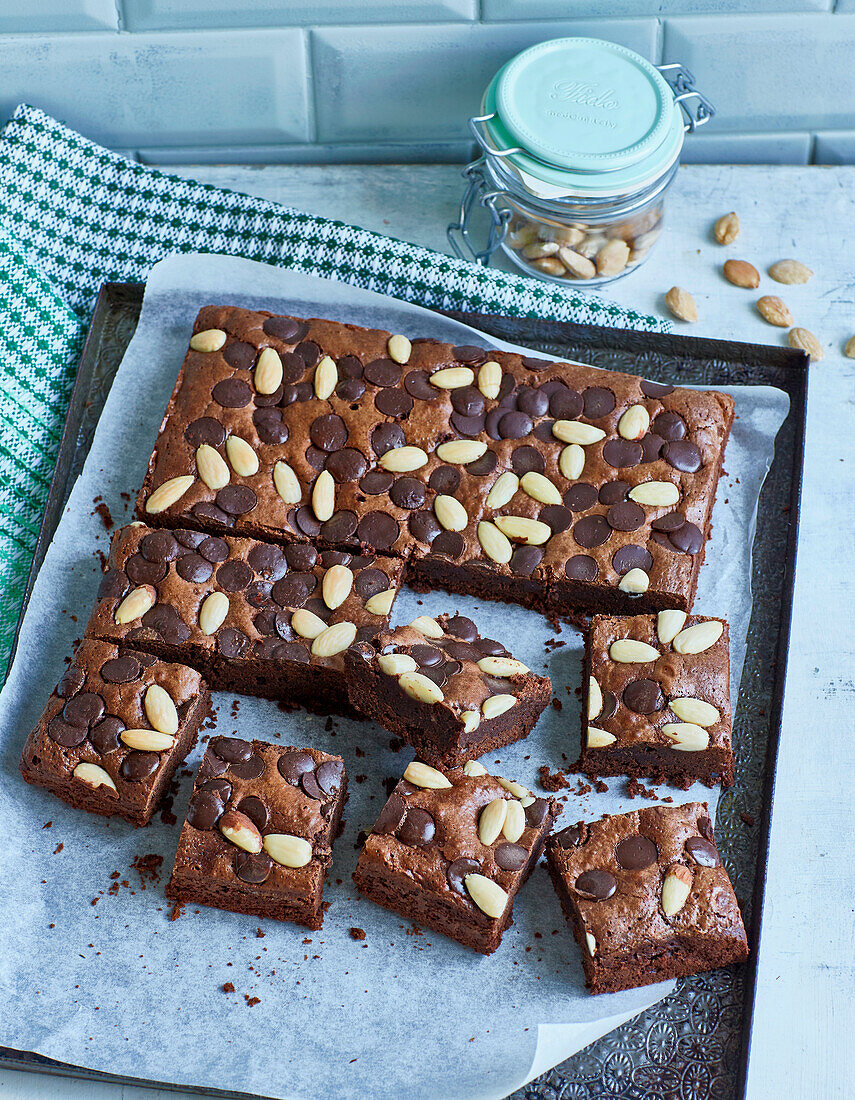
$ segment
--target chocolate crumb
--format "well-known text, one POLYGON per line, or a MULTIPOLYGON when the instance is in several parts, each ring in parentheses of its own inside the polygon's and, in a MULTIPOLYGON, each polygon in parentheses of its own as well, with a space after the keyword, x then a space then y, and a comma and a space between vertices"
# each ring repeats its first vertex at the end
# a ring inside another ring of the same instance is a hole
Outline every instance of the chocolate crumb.
POLYGON ((366 940, 366 933, 364 929, 357 927, 353 927, 349 929, 349 934, 352 939, 356 941, 362 941, 366 940))
POLYGON ((222 992, 229 994, 235 992, 235 986, 230 982, 226 982, 222 987, 222 992))

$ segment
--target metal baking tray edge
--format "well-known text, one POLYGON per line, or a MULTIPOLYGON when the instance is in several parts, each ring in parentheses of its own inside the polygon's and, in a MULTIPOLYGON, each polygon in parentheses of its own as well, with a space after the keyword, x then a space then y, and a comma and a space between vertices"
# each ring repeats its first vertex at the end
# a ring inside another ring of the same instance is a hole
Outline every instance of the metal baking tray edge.
MULTIPOLYGON (((791 622, 806 424, 809 357, 803 352, 787 348, 542 320, 449 311, 438 312, 506 340, 536 345, 555 354, 568 354, 596 364, 597 351, 625 352, 635 357, 635 369, 655 378, 657 357, 675 360, 702 359, 745 366, 747 362, 764 365, 777 375, 766 383, 777 385, 790 395, 790 411, 778 439, 787 428, 790 433, 790 486, 773 679, 771 692, 755 873, 752 895, 752 918, 748 931, 752 954, 742 968, 746 978, 739 1038, 739 1057, 731 1095, 745 1100, 746 1090, 772 811, 791 622)), ((98 413, 139 318, 144 290, 143 284, 105 282, 99 293, 72 392, 45 508, 26 585, 8 667, 14 659, 21 623, 37 576, 75 480, 87 455, 98 413)), ((67 1064, 33 1053, 0 1046, 0 1067, 109 1083, 171 1089, 239 1100, 264 1100, 255 1094, 204 1088, 122 1076, 67 1064)), ((564 1080, 561 1069, 571 1069, 575 1056, 514 1094, 527 1100, 555 1094, 553 1088, 564 1080)), ((645 1096, 660 1096, 647 1084, 645 1096)), ((591 1098, 597 1096, 597 1082, 592 1081, 591 1098)), ((777 442, 774 469, 781 458, 777 442)), ((758 381, 753 377, 744 377, 743 385, 758 381)), ((739 383, 738 374, 724 383, 739 383)))

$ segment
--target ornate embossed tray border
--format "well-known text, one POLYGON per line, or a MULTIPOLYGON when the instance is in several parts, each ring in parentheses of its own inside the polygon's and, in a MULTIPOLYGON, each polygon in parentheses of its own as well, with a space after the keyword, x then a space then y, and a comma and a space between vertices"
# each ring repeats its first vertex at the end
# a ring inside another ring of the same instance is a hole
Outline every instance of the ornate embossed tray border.
MULTIPOLYGON (((747 964, 679 981, 673 994, 515 1093, 511 1100, 601 1100, 605 1097, 645 1100, 721 1100, 745 1095, 759 941, 792 604, 807 401, 808 357, 802 352, 784 348, 480 314, 447 314, 499 337, 540 350, 681 385, 773 385, 789 393, 791 410, 776 439, 775 458, 762 491, 754 547, 752 585, 754 598, 746 659, 733 719, 738 782, 720 801, 715 829, 745 917, 753 952, 747 964)), ((101 289, 79 367, 25 595, 24 608, 75 479, 85 460, 103 403, 138 320, 144 290, 140 284, 105 284, 101 289)), ((166 1084, 100 1073, 0 1046, 0 1066, 93 1080, 162 1087, 166 1084)), ((249 1094, 171 1087, 218 1096, 245 1097, 249 1094)))

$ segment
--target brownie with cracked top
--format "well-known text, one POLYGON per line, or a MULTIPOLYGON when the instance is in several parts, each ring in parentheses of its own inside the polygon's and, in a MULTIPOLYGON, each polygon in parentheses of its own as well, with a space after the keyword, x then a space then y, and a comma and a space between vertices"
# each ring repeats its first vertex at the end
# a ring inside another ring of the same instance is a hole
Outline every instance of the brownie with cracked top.
POLYGON ((728 787, 734 782, 734 760, 731 742, 729 635, 726 621, 672 610, 653 615, 626 617, 594 616, 586 637, 587 706, 583 708, 580 770, 590 775, 645 777, 686 789, 695 781, 728 787))
POLYGON ((612 992, 694 974, 743 961, 749 953, 740 911, 727 873, 718 854, 706 803, 692 803, 682 806, 654 806, 588 824, 581 822, 552 835, 547 845, 547 863, 566 918, 580 948, 587 987, 593 993, 612 992))
POLYGON ((406 558, 410 583, 516 602, 550 613, 691 608, 734 407, 729 395, 672 387, 577 363, 554 363, 519 354, 417 339, 320 319, 307 320, 238 308, 207 306, 196 318, 193 337, 165 415, 138 502, 139 517, 154 524, 247 534, 274 542, 310 541, 333 547, 365 548, 406 558))
POLYGON ((219 736, 210 740, 199 768, 165 896, 181 904, 194 903, 259 917, 291 921, 317 931, 323 923, 323 888, 347 795, 347 776, 342 758, 316 750, 219 736))
POLYGON ((444 772, 413 760, 388 799, 362 849, 354 875, 354 883, 366 897, 410 920, 447 936, 485 955, 496 951, 511 920, 514 898, 536 865, 560 807, 555 800, 536 798, 522 785, 489 774, 477 761, 444 772))
POLYGON ((369 641, 386 626, 403 567, 398 559, 340 551, 318 551, 311 545, 294 543, 283 548, 248 539, 214 536, 186 529, 164 530, 133 524, 115 533, 98 599, 87 627, 87 635, 122 643, 162 656, 181 660, 203 672, 213 690, 230 690, 294 702, 322 712, 349 710, 344 677, 344 652, 354 641, 369 641))
POLYGON ((471 758, 481 756, 527 736, 550 699, 551 685, 549 678, 536 675, 497 641, 481 637, 474 622, 465 616, 444 614, 434 618, 421 616, 408 625, 380 634, 373 644, 354 645, 346 656, 348 692, 353 707, 413 745, 419 759, 439 769, 458 767, 471 758))
POLYGON ((210 712, 210 695, 199 673, 182 664, 162 662, 151 655, 125 650, 101 641, 84 638, 50 698, 40 720, 27 739, 19 766, 26 782, 43 787, 74 807, 102 815, 117 815, 138 826, 147 824, 158 806, 175 771, 196 742, 200 725, 210 712))

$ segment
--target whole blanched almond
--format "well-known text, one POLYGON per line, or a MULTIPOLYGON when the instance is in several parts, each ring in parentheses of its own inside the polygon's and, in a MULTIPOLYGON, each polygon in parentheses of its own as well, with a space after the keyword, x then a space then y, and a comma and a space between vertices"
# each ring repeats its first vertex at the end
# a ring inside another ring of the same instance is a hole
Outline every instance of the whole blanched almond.
POLYGON ((713 646, 719 639, 723 632, 723 624, 717 620, 710 619, 681 630, 674 638, 672 642, 673 649, 680 654, 697 654, 705 651, 713 646))
POLYGON ((577 480, 583 472, 585 461, 585 453, 583 448, 578 444, 571 443, 562 449, 559 459, 559 472, 568 480, 577 480))
POLYGON ((542 241, 535 241, 523 248, 522 253, 523 257, 530 260, 535 260, 545 258, 552 256, 558 252, 559 246, 556 242, 542 241))
POLYGON ((788 342, 790 347, 806 351, 812 360, 818 361, 824 359, 825 355, 824 349, 816 336, 806 328, 796 327, 788 333, 788 342))
POLYGON ((151 514, 159 514, 175 504, 190 488, 194 484, 195 478, 191 475, 180 475, 164 482, 151 493, 146 502, 146 513, 151 514))
POLYGON ((447 442, 440 445, 436 452, 438 457, 444 462, 459 464, 468 464, 482 457, 487 449, 487 444, 482 441, 461 439, 447 442))
POLYGON ((682 610, 670 609, 658 613, 657 620, 657 636, 662 645, 668 645, 684 627, 688 614, 682 610))
POLYGON ((348 649, 354 642, 357 631, 356 625, 352 622, 344 621, 328 627, 312 641, 311 651, 313 655, 323 657, 332 657, 348 649))
POLYGON ((523 542, 528 545, 542 545, 552 536, 552 529, 545 523, 541 521, 519 516, 497 516, 494 523, 507 538, 523 542))
POLYGON ((628 245, 622 239, 614 238, 607 241, 605 245, 597 252, 595 261, 598 274, 603 277, 611 277, 621 273, 626 268, 630 252, 628 245))
POLYGON ((772 295, 767 295, 759 298, 756 304, 759 313, 768 323, 780 327, 789 327, 793 325, 794 319, 789 309, 780 297, 772 295))
POLYGON ((552 432, 555 437, 564 443, 585 446, 598 442, 605 437, 605 431, 599 427, 576 421, 562 420, 556 420, 552 426, 552 432))
POLYGON ((464 774, 470 777, 480 777, 488 774, 487 769, 477 761, 471 760, 466 762, 463 768, 464 774))
POLYGON ((120 737, 123 743, 132 749, 143 751, 160 752, 172 748, 175 742, 174 737, 156 730, 144 729, 126 729, 121 732, 120 737))
POLYGON ((290 834, 278 833, 266 834, 263 840, 263 846, 266 853, 279 865, 291 868, 300 868, 307 865, 312 859, 312 847, 309 841, 304 838, 290 834))
POLYGON ((625 439, 635 441, 639 440, 649 431, 650 419, 647 409, 642 404, 636 404, 627 409, 621 416, 618 422, 618 434, 625 439))
POLYGON ((498 509, 508 504, 518 490, 520 483, 519 477, 511 471, 505 471, 500 475, 492 486, 486 498, 486 506, 491 509, 498 509))
POLYGON ((438 494, 434 501, 434 513, 441 526, 446 530, 456 532, 464 531, 468 523, 468 515, 465 508, 456 498, 446 494, 438 494))
POLYGON ((179 724, 178 714, 174 702, 168 692, 158 684, 152 684, 147 689, 144 700, 144 707, 146 715, 152 727, 159 732, 173 736, 177 733, 179 724))
POLYGON ((648 590, 650 582, 649 576, 644 570, 639 567, 635 567, 626 572, 622 577, 618 586, 620 590, 630 595, 640 595, 644 593, 648 590))
POLYGON ((725 277, 731 284, 743 288, 758 288, 760 281, 759 273, 753 265, 746 261, 733 259, 729 259, 724 263, 723 272, 725 277))
POLYGON ((369 598, 365 603, 365 610, 371 614, 383 616, 389 615, 396 595, 396 589, 392 588, 377 593, 369 598))
POLYGON ((493 656, 486 656, 477 662, 478 668, 486 674, 502 678, 527 674, 531 670, 522 662, 511 657, 493 656))
POLYGON ((738 217, 735 212, 730 212, 722 216, 716 221, 714 228, 714 234, 717 241, 723 245, 727 245, 733 242, 738 236, 740 229, 740 225, 738 217))
POLYGON ((282 383, 283 375, 283 365, 279 355, 271 346, 262 350, 259 356, 254 373, 254 383, 257 392, 263 395, 268 395, 274 393, 282 383))
POLYGON ((562 265, 576 278, 585 279, 593 278, 597 273, 597 268, 592 260, 567 247, 561 247, 558 251, 558 258, 562 265))
POLYGON ((607 731, 589 724, 587 728, 586 745, 587 748, 604 747, 615 742, 617 737, 607 731))
POLYGON ((325 522, 331 518, 335 510, 335 482, 329 470, 321 470, 316 479, 312 491, 312 509, 317 519, 321 522, 325 522))
POLYGON ((154 606, 156 599, 156 591, 152 585, 144 585, 133 589, 120 603, 114 615, 114 620, 117 625, 125 625, 141 617, 154 606))
POLYGON ((420 672, 405 672, 399 678, 398 682, 403 691, 416 701, 432 705, 443 701, 445 695, 435 682, 420 672))
POLYGON ((539 503, 558 505, 562 504, 562 496, 558 489, 548 478, 536 471, 527 471, 520 480, 520 486, 527 495, 539 503))
POLYGON ((500 390, 502 374, 500 365, 495 361, 488 361, 481 366, 478 375, 478 388, 483 395, 489 399, 496 399, 500 390))
POLYGON ((660 653, 652 646, 640 640, 628 638, 623 638, 611 643, 609 651, 610 658, 617 663, 648 663, 658 660, 660 653))
POLYGON ((452 784, 442 772, 422 762, 414 760, 406 767, 403 778, 414 785, 423 789, 450 789, 452 784))
POLYGON ((672 506, 679 501, 680 493, 677 485, 672 482, 653 481, 641 483, 631 489, 627 496, 636 503, 654 507, 672 506))
POLYGON ((429 376, 428 381, 437 388, 446 389, 454 389, 473 385, 475 377, 473 370, 467 366, 441 368, 429 376))
MULTIPOLYGON (((460 716, 463 726, 465 734, 473 733, 479 727, 481 720, 481 716, 480 712, 473 710, 468 710, 463 712, 460 716)), ((464 772, 469 776, 477 773, 467 772, 464 766, 464 772)), ((475 762, 470 761, 467 763, 467 767, 475 762)), ((486 769, 481 773, 477 774, 486 774, 486 769)))
POLYGON ((383 654, 378 657, 378 665, 384 674, 394 676, 398 676, 406 672, 413 672, 417 671, 419 666, 413 657, 406 653, 394 652, 387 654, 383 654))
POLYGON ((801 262, 793 259, 785 259, 772 264, 768 270, 769 276, 777 282, 787 285, 804 284, 813 276, 814 272, 801 262))
POLYGON ((603 707, 603 696, 598 682, 594 676, 590 674, 589 679, 589 690, 587 712, 588 721, 591 721, 599 715, 603 707))
POLYGON ((437 639, 444 637, 444 633, 436 619, 426 615, 422 615, 417 617, 409 623, 409 626, 430 638, 437 639))
POLYGON ((706 727, 715 725, 720 719, 720 712, 715 706, 703 700, 693 697, 683 697, 670 700, 668 705, 670 710, 684 722, 706 727))
POLYGON ((516 781, 512 780, 508 780, 501 776, 497 775, 494 777, 499 784, 516 798, 520 799, 531 796, 531 791, 516 781))
POLYGON ((416 446, 403 446, 391 449, 383 454, 378 461, 379 466, 389 472, 411 472, 420 468, 427 464, 428 457, 424 450, 416 446))
POLYGON ((588 952, 591 957, 595 956, 597 947, 596 940, 593 934, 587 931, 586 932, 586 945, 588 952))
POLYGON ((694 299, 690 293, 682 288, 674 286, 665 294, 665 302, 672 314, 680 320, 690 323, 698 322, 698 310, 694 299))
POLYGON ((115 793, 118 793, 114 782, 108 773, 101 767, 92 763, 82 761, 73 769, 73 775, 88 786, 94 789, 103 786, 115 793))
POLYGON ((477 534, 480 545, 484 552, 490 559, 498 564, 508 564, 513 554, 513 549, 509 540, 494 524, 487 521, 480 521, 477 527, 477 534))
POLYGON ((315 639, 327 629, 327 624, 315 613, 305 608, 299 608, 293 613, 290 624, 295 633, 304 638, 315 639))
POLYGON ((283 460, 278 460, 274 466, 273 471, 273 480, 277 493, 285 504, 297 504, 301 499, 302 495, 298 479, 292 467, 283 460))
POLYGON ((322 594, 324 602, 329 609, 335 610, 346 600, 352 589, 354 581, 353 572, 345 565, 337 564, 330 567, 325 574, 322 583, 322 594))
POLYGON ((663 882, 661 900, 663 910, 666 916, 675 916, 684 906, 692 889, 693 879, 691 871, 683 865, 675 864, 669 867, 663 882))
POLYGON ((387 343, 388 356, 395 362, 402 365, 408 362, 412 350, 411 341, 403 335, 391 335, 387 343))
POLYGON ((475 905, 490 918, 497 919, 503 915, 509 899, 507 892, 496 882, 478 873, 470 873, 464 877, 464 884, 466 889, 475 905))
POLYGON ((517 702, 517 698, 510 694, 499 694, 489 696, 482 705, 482 714, 485 719, 490 720, 499 716, 515 706, 517 702))
POLYGON ((230 474, 226 462, 215 448, 208 444, 201 444, 196 451, 196 463, 199 476, 206 486, 214 492, 229 484, 230 474))
POLYGON ((262 837, 254 822, 246 815, 236 809, 229 809, 223 814, 218 823, 220 831, 227 839, 238 847, 252 854, 258 854, 262 848, 262 837))
POLYGON ((512 843, 516 843, 524 833, 526 825, 524 808, 519 800, 507 800, 507 811, 502 831, 505 839, 512 843))
POLYGON ((259 461, 257 455, 249 443, 239 436, 231 435, 226 442, 226 451, 229 462, 236 473, 243 478, 255 475, 259 468, 259 461))
POLYGON ((200 606, 199 615, 199 626, 202 633, 207 636, 214 635, 224 621, 228 614, 230 606, 228 596, 224 593, 217 590, 208 594, 200 606))
POLYGON ((320 400, 327 400, 334 391, 338 381, 338 369, 333 359, 329 356, 324 356, 318 364, 315 370, 314 381, 315 396, 320 400))
POLYGON ((705 751, 709 745, 709 735, 706 729, 694 723, 681 722, 679 723, 665 723, 661 728, 664 735, 668 737, 676 751, 690 752, 705 751))
POLYGON ((507 812, 508 800, 502 797, 496 797, 487 804, 481 812, 478 822, 478 830, 479 840, 486 846, 492 845, 502 832, 507 812))
POLYGON ((189 346, 193 350, 198 352, 209 353, 220 350, 226 342, 227 335, 224 330, 216 329, 209 329, 195 334, 191 337, 189 346))

